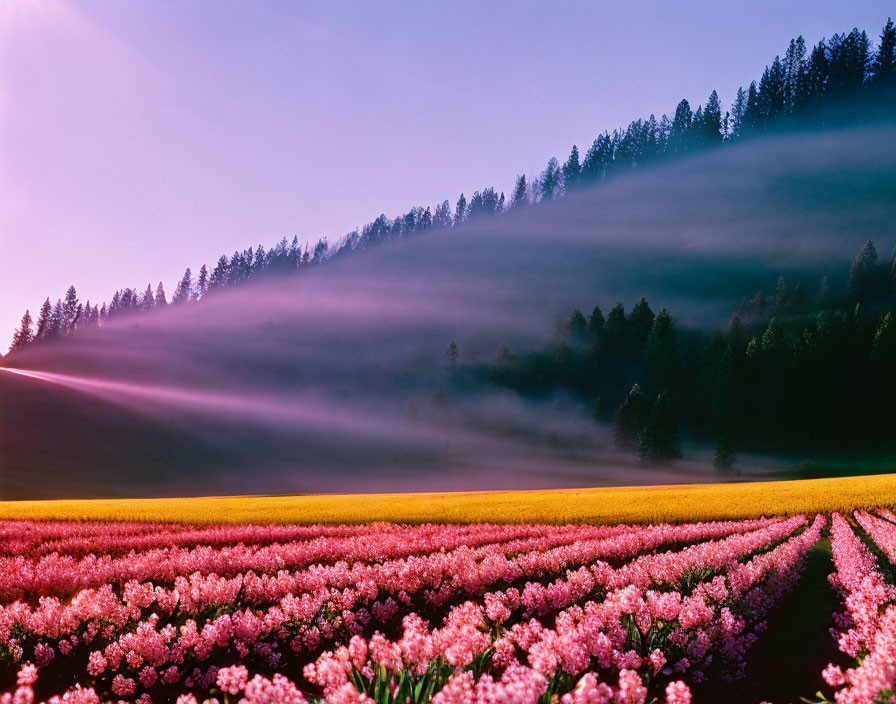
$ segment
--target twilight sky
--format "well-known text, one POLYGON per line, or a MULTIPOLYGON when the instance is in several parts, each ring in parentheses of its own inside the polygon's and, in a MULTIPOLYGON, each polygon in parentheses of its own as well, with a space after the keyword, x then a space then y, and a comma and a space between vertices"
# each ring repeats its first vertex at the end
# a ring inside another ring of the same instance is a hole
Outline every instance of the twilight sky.
POLYGON ((573 142, 584 151, 597 134, 651 113, 671 113, 682 96, 701 104, 714 87, 725 104, 799 33, 809 43, 859 25, 876 39, 893 5, 885 0, 709 2, 541 2, 457 0, 450 2, 285 2, 254 0, 112 1, 0 0, 0 348, 4 349, 26 307, 35 315, 44 297, 58 298, 74 282, 82 300, 108 300, 115 289, 163 281, 170 295, 185 266, 213 265, 220 254, 296 235, 313 243, 322 234, 333 241, 383 212, 391 216, 416 204, 428 205, 491 185, 509 192, 516 173, 536 174, 552 154, 564 159, 573 142))

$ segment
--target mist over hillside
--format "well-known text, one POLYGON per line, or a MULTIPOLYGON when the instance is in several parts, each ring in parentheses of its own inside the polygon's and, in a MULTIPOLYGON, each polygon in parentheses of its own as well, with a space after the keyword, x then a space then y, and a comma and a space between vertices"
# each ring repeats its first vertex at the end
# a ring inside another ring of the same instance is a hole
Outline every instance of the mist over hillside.
MULTIPOLYGON (((9 360, 13 367, 56 375, 38 379, 0 373, 0 491, 6 497, 89 495, 422 490, 464 488, 534 487, 708 480, 714 476, 707 462, 689 460, 669 469, 646 469, 613 453, 607 428, 593 421, 582 401, 563 396, 535 401, 485 386, 460 393, 450 390, 446 347, 456 340, 461 360, 492 360, 502 340, 514 348, 547 341, 571 309, 634 303, 641 296, 674 312, 678 325, 700 328, 722 327, 742 299, 773 288, 780 273, 813 295, 825 274, 841 289, 850 260, 869 237, 888 253, 896 238, 896 125, 774 135, 637 172, 553 202, 518 209, 498 218, 473 219, 460 227, 410 238, 308 270, 300 277, 271 278, 214 294, 201 302, 131 318, 123 316, 55 343, 31 346, 9 360)), ((775 463, 758 460, 748 471, 773 471, 775 463)))

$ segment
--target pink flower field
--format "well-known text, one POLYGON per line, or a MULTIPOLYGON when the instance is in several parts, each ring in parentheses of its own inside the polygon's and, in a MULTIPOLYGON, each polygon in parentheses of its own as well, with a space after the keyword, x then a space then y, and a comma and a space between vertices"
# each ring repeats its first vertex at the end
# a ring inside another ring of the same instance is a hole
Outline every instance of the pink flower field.
POLYGON ((833 662, 819 672, 827 686, 814 700, 856 704, 896 701, 896 589, 892 564, 896 558, 896 515, 883 511, 672 525, 554 526, 540 525, 184 526, 175 524, 0 521, 0 657, 4 704, 129 702, 361 703, 370 702, 624 704, 698 704, 744 679, 754 646, 777 636, 767 619, 799 584, 810 551, 830 542, 834 568, 828 579, 843 604, 840 613, 822 615, 848 667, 833 662))

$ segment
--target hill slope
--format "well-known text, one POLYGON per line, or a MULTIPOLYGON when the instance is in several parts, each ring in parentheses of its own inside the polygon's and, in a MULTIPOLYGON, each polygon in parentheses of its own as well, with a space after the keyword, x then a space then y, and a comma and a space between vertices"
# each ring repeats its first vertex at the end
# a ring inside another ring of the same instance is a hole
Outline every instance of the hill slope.
POLYGON ((864 241, 871 237, 886 251, 896 240, 896 126, 883 126, 771 137, 635 173, 565 199, 392 244, 287 279, 266 281, 225 291, 203 302, 133 319, 121 318, 53 345, 33 346, 7 363, 74 377, 39 380, 0 374, 0 452, 3 495, 10 497, 306 491, 370 491, 559 486, 711 479, 705 463, 687 462, 674 470, 648 470, 627 464, 606 451, 606 430, 592 423, 581 403, 561 397, 535 403, 484 388, 454 398, 438 392, 449 372, 444 349, 456 339, 462 359, 493 358, 499 342, 529 345, 547 337, 570 308, 633 302, 641 296, 674 310, 684 325, 718 326, 743 297, 773 287, 780 272, 814 292, 822 275, 839 276, 864 241))

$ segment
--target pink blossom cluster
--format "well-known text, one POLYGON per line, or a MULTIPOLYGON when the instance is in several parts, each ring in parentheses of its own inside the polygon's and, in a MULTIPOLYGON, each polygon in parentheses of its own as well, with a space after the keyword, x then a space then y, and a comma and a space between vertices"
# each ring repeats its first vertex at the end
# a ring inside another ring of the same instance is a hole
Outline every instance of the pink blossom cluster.
MULTIPOLYGON (((555 681, 555 671, 547 672, 521 664, 512 654, 502 653, 497 647, 493 656, 483 659, 484 670, 477 677, 468 666, 487 655, 493 640, 482 630, 483 614, 480 607, 468 602, 452 612, 441 628, 429 630, 427 624, 414 614, 405 617, 403 637, 393 643, 377 632, 369 641, 355 635, 347 645, 321 655, 317 661, 306 666, 304 674, 307 679, 321 688, 326 701, 332 704, 367 704, 373 701, 369 695, 379 684, 400 689, 395 680, 418 685, 442 672, 442 678, 432 697, 432 704, 536 704, 555 681), (356 682, 361 682, 367 688, 359 688, 356 682)), ((599 680, 594 672, 585 673, 570 691, 562 694, 562 704, 645 704, 649 691, 637 671, 622 668, 611 683, 599 680)), ((679 679, 668 684, 664 691, 666 704, 691 704, 690 688, 679 679)))
POLYGON ((896 564, 896 525, 888 520, 883 519, 864 511, 855 511, 855 517, 856 521, 882 551, 890 562, 896 564))
MULTIPOLYGON (((473 527, 456 525, 397 526, 392 530, 369 531, 360 526, 353 534, 284 542, 235 543, 218 546, 190 543, 188 547, 156 547, 139 552, 132 550, 121 556, 96 551, 80 557, 58 552, 33 556, 0 557, 0 599, 6 600, 72 594, 79 590, 134 580, 170 584, 178 577, 195 573, 231 577, 246 573, 265 574, 316 566, 310 577, 318 582, 327 575, 320 568, 367 565, 375 572, 371 578, 378 580, 396 571, 415 570, 417 561, 430 561, 419 566, 429 572, 439 568, 438 581, 447 576, 462 581, 459 571, 481 563, 486 573, 473 579, 488 579, 488 571, 505 574, 512 568, 519 577, 543 570, 557 571, 571 564, 583 564, 598 559, 625 559, 638 552, 653 549, 665 543, 691 542, 748 530, 770 523, 765 520, 741 521, 648 526, 497 526, 484 524, 473 527)), ((269 528, 277 535, 284 533, 278 525, 269 528)), ((234 538, 247 537, 234 527, 234 538)))
MULTIPOLYGON (((835 614, 836 628, 830 629, 842 651, 861 662, 844 672, 838 665, 829 664, 822 673, 826 682, 835 689, 834 698, 838 704, 867 704, 871 702, 894 701, 893 691, 896 686, 896 587, 888 582, 880 570, 876 558, 855 533, 845 518, 836 513, 832 516, 831 544, 835 571, 830 577, 831 583, 840 594, 846 609, 842 614, 835 614)), ((856 520, 886 554, 891 555, 887 547, 892 546, 891 524, 862 511, 855 513, 856 520)))
POLYGON ((689 704, 691 683, 715 673, 738 676, 747 651, 764 628, 764 616, 799 577, 807 550, 817 541, 826 521, 799 517, 650 526, 439 525, 295 526, 182 526, 155 524, 0 522, 0 588, 0 652, 8 661, 62 674, 91 688, 62 690, 55 700, 79 703, 97 695, 143 704, 178 691, 186 704, 209 695, 237 697, 249 703, 304 701, 325 690, 328 703, 366 701, 357 677, 372 681, 387 671, 396 690, 437 671, 440 678, 430 694, 437 702, 534 702, 549 690, 567 704, 597 702, 642 704, 648 696, 674 704, 689 704), (400 622, 404 630, 400 640, 387 639, 400 622))

